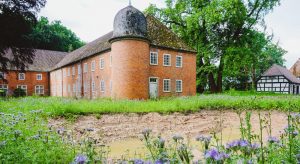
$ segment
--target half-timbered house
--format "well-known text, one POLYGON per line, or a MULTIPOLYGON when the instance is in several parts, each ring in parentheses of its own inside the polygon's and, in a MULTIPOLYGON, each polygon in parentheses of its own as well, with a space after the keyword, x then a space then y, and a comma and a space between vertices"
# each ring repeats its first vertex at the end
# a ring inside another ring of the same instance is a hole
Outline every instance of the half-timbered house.
POLYGON ((257 91, 260 92, 272 92, 276 93, 295 94, 299 94, 299 92, 300 80, 295 77, 290 71, 285 68, 275 64, 270 68, 258 79, 257 84, 257 91))

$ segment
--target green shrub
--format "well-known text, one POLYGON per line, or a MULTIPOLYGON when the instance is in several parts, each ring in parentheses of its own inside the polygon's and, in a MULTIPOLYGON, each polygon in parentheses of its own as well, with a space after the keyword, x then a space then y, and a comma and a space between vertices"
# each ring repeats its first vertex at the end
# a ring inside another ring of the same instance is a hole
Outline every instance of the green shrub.
POLYGON ((20 88, 16 88, 13 93, 13 97, 22 97, 26 96, 26 94, 25 90, 24 90, 20 88))

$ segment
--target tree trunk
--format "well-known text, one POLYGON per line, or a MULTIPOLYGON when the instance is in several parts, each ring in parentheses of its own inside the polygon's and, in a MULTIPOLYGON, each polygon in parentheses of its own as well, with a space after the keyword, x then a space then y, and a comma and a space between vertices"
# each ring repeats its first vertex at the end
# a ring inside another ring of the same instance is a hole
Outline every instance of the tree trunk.
POLYGON ((209 84, 210 89, 211 93, 217 93, 217 88, 213 74, 213 73, 210 72, 208 76, 209 84))
POLYGON ((220 63, 217 73, 217 92, 220 93, 222 92, 222 83, 223 85, 222 80, 223 76, 224 64, 223 57, 221 57, 220 62, 220 63))

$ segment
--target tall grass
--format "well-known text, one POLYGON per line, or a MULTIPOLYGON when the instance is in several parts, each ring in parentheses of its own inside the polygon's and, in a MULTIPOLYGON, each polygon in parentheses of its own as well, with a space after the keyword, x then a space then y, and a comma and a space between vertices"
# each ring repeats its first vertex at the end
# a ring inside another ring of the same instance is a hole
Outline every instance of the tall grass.
POLYGON ((118 101, 107 99, 87 100, 83 99, 77 100, 68 98, 48 97, 36 97, 12 98, 5 100, 0 100, 0 106, 1 112, 8 112, 13 109, 23 112, 27 112, 33 110, 42 110, 52 116, 65 116, 71 114, 81 115, 94 114, 103 114, 126 113, 143 113, 156 112, 160 113, 187 112, 196 112, 203 109, 209 110, 222 109, 230 109, 235 110, 239 109, 248 110, 276 110, 285 111, 289 110, 295 112, 300 111, 300 97, 296 96, 287 95, 259 94, 231 92, 231 93, 208 95, 202 95, 191 97, 168 98, 157 100, 138 101, 132 100, 120 100, 118 101))

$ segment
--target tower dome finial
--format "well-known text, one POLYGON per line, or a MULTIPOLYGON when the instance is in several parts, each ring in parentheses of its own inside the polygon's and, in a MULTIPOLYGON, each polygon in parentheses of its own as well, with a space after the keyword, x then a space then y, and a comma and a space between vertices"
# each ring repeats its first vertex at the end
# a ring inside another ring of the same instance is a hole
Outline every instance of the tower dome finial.
POLYGON ((129 6, 131 6, 132 5, 131 0, 129 0, 129 6))

